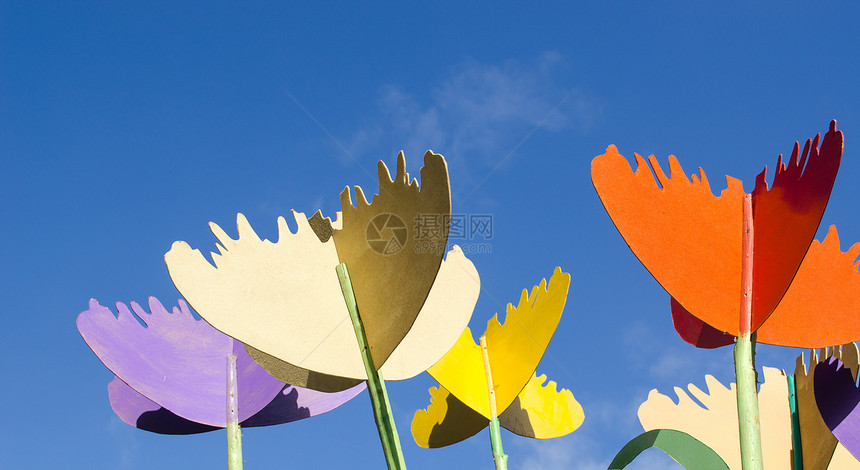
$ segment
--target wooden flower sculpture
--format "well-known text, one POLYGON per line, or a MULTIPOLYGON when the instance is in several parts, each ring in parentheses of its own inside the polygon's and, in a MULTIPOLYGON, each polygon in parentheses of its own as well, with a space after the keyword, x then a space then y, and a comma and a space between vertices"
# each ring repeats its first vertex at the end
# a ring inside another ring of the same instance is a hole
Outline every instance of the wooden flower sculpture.
POLYGON ((819 432, 829 438, 827 444, 831 444, 826 449, 832 451, 837 441, 854 456, 854 468, 860 468, 860 435, 860 391, 856 384, 858 366, 856 345, 851 354, 845 354, 844 347, 841 357, 832 356, 821 361, 810 370, 810 374, 814 371, 814 403, 809 407, 820 413, 819 421, 825 428, 819 432), (826 431, 831 430, 832 435, 826 431))
POLYGON ((442 156, 427 151, 421 171, 421 186, 406 173, 403 153, 398 156, 396 176, 392 179, 385 165, 379 162, 379 193, 368 203, 360 187, 355 187, 357 206, 353 208, 349 188, 341 192, 342 217, 332 222, 318 214, 309 220, 302 213, 292 213, 299 229, 292 234, 283 218, 278 219, 279 238, 276 243, 260 239, 240 213, 238 217, 238 239, 233 240, 216 224, 209 224, 218 241, 219 254, 212 254, 214 266, 184 242, 176 242, 164 258, 176 287, 202 317, 215 327, 248 345, 252 355, 271 371, 291 384, 327 390, 346 387, 367 377, 335 268, 340 263, 347 264, 375 368, 381 367, 387 379, 407 379, 425 370, 449 349, 469 321, 480 286, 475 268, 457 247, 442 262, 447 241, 450 200, 447 166, 442 156), (419 216, 436 218, 440 223, 438 230, 426 232, 414 230, 419 216), (355 379, 333 383, 331 377, 355 379))
MULTIPOLYGON (((674 155, 669 158, 670 176, 666 177, 653 155, 647 161, 636 154, 637 168, 635 173, 613 145, 592 161, 592 179, 601 201, 630 248, 655 278, 685 310, 717 330, 733 335, 759 331, 758 341, 804 347, 810 343, 830 345, 843 343, 820 329, 804 334, 805 326, 827 325, 840 300, 852 294, 843 291, 845 265, 834 263, 833 243, 811 251, 807 277, 822 276, 834 269, 841 271, 840 282, 831 290, 838 296, 825 312, 818 307, 829 302, 831 289, 819 280, 814 289, 815 303, 799 304, 811 296, 808 285, 800 289, 798 305, 780 313, 785 327, 771 326, 769 330, 760 330, 780 303, 810 246, 829 197, 842 156, 843 136, 833 120, 819 147, 819 136, 807 141, 801 155, 797 142, 786 167, 780 154, 772 187, 768 188, 765 170, 758 175, 751 198, 752 235, 751 264, 752 276, 751 307, 749 325, 740 325, 738 304, 743 297, 741 280, 744 251, 744 193, 740 181, 727 176, 727 188, 715 198, 703 170, 689 180, 674 155)), ((860 320, 841 329, 860 340, 860 320)))
POLYGON ((260 426, 284 423, 326 412, 349 400, 364 389, 363 385, 334 395, 290 386, 272 377, 246 354, 242 344, 218 331, 204 321, 195 319, 183 300, 170 313, 157 299, 150 297, 148 312, 132 301, 130 310, 124 303, 117 303, 118 316, 94 300, 90 301, 89 308, 77 317, 78 330, 91 349, 116 377, 108 386, 111 405, 119 417, 127 423, 149 431, 166 434, 186 434, 209 431, 227 426, 227 355, 237 355, 238 397, 238 420, 245 426, 260 426))
POLYGON ((808 140, 801 155, 797 142, 787 165, 778 159, 773 185, 768 189, 765 170, 758 175, 752 194, 745 194, 739 180, 727 177, 727 188, 715 198, 703 170, 689 180, 675 157, 669 157, 670 174, 668 178, 652 155, 647 163, 638 154, 636 172, 613 146, 592 161, 592 180, 605 209, 635 255, 674 299, 672 307, 676 328, 685 340, 703 348, 730 344, 735 336, 735 365, 738 384, 738 406, 741 450, 745 469, 762 468, 756 393, 753 344, 756 340, 778 345, 812 347, 842 343, 860 339, 860 319, 839 302, 847 299, 852 302, 858 278, 856 267, 849 269, 834 237, 823 249, 809 249, 827 203, 842 156, 844 138, 833 120, 823 139, 808 140), (834 279, 832 286, 821 283, 830 276, 834 279))
POLYGON ((485 428, 495 418, 493 408, 499 409, 499 423, 511 431, 524 436, 536 438, 550 438, 568 434, 580 426, 584 418, 583 410, 570 391, 563 389, 557 392, 555 381, 544 385, 546 375, 536 376, 535 371, 558 324, 566 301, 571 276, 557 267, 548 284, 545 279, 530 292, 523 290, 517 308, 508 303, 506 317, 503 326, 494 315, 490 321, 482 339, 486 348, 486 356, 475 342, 467 327, 454 347, 428 371, 440 384, 439 388, 431 388, 431 405, 425 410, 417 410, 412 423, 412 434, 419 446, 432 448, 450 445, 473 435, 485 428), (492 382, 492 394, 487 378, 489 374, 492 382))
MULTIPOLYGON (((762 343, 813 349, 848 343, 860 339, 860 295, 860 275, 857 268, 856 260, 860 250, 860 243, 856 243, 845 252, 841 251, 837 230, 831 225, 823 241, 813 240, 806 255, 786 293, 767 321, 757 331, 757 341, 762 343)), ((695 317, 672 298, 671 305, 673 320, 676 330, 684 340, 698 347, 713 348, 733 343, 735 338, 714 328, 695 317)))
POLYGON ((322 391, 338 391, 366 379, 388 469, 406 468, 382 378, 407 379, 427 369, 453 345, 469 321, 480 289, 476 270, 456 246, 443 263, 451 214, 450 188, 446 163, 443 156, 427 151, 421 171, 421 186, 407 175, 404 155, 399 153, 394 180, 383 162, 379 163, 379 193, 368 203, 360 187, 355 187, 357 205, 353 207, 349 187, 341 193, 342 216, 333 222, 319 213, 310 219, 299 213, 293 212, 298 228, 293 235, 282 218, 278 219, 279 241, 260 240, 241 213, 238 217, 238 239, 232 240, 216 224, 209 224, 219 241, 219 254, 212 254, 214 266, 184 242, 177 242, 164 257, 174 284, 199 314, 216 328, 246 344, 248 353, 271 373, 285 382, 322 391), (432 230, 416 224, 429 219, 433 221, 432 230))
MULTIPOLYGON (((761 423, 765 468, 774 470, 796 468, 808 470, 839 470, 860 469, 860 462, 848 452, 852 442, 857 442, 856 433, 848 432, 841 446, 828 427, 837 415, 840 422, 846 422, 844 410, 854 406, 858 400, 846 397, 842 392, 856 390, 854 383, 858 360, 857 348, 853 343, 822 351, 820 356, 813 353, 808 371, 802 355, 798 357, 794 376, 774 368, 763 367, 764 378, 759 395, 761 404, 761 423), (843 369, 841 358, 853 365, 843 369)), ((738 425, 736 384, 725 386, 709 374, 705 379, 708 388, 705 392, 692 383, 687 386, 688 392, 675 387, 676 400, 653 389, 638 411, 640 422, 647 434, 659 435, 670 431, 677 442, 683 442, 684 446, 666 446, 661 448, 678 461, 693 454, 697 459, 688 459, 688 469, 701 468, 704 459, 715 456, 720 457, 716 467, 740 470, 743 466, 738 446, 738 425), (694 441, 702 447, 691 452, 690 445, 694 441)), ((642 443, 641 436, 623 448, 609 468, 621 469, 650 443, 642 443)))

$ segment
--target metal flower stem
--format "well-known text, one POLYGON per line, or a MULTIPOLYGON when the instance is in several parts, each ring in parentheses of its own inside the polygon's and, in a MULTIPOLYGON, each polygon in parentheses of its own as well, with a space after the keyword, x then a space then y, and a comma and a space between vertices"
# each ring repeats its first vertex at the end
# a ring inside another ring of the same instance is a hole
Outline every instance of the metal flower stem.
POLYGON ((501 438, 500 426, 498 416, 492 376, 487 348, 486 336, 481 336, 479 340, 482 352, 484 367, 488 390, 490 417, 489 425, 491 440, 491 446, 496 470, 507 470, 507 464, 508 456, 504 453, 501 438))
POLYGON ((227 401, 226 405, 227 423, 226 427, 228 454, 228 470, 242 470, 243 466, 241 435, 238 416, 237 367, 237 356, 230 353, 227 357, 227 401))
POLYGON ((762 470, 763 466, 759 411, 756 384, 756 372, 754 360, 755 352, 755 333, 751 332, 752 320, 753 245, 754 234, 751 196, 746 194, 743 203, 742 272, 741 276, 742 288, 742 298, 740 312, 740 332, 734 348, 734 357, 737 391, 737 403, 742 470, 762 470))
POLYGON ((792 433, 792 448, 793 470, 803 470, 802 450, 801 441, 800 428, 797 399, 795 374, 788 374, 787 379, 789 394, 789 402, 791 419, 792 433))
POLYGON ((383 378, 374 365, 363 325, 359 313, 353 289, 346 265, 342 263, 335 268, 337 272, 343 294, 353 325, 368 379, 367 387, 371 400, 375 419, 386 460, 388 470, 405 470, 406 468, 399 439, 395 425, 383 378))

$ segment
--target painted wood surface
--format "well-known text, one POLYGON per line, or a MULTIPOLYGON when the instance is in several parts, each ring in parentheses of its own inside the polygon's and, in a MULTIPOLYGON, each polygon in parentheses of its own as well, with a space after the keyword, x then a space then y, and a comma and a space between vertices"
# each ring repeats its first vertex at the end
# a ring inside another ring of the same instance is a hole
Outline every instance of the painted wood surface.
POLYGON ((728 470, 728 466, 717 453, 700 441, 681 431, 665 429, 658 429, 645 432, 628 442, 618 453, 609 465, 610 470, 619 470, 625 468, 630 463, 642 452, 650 448, 659 448, 686 470, 728 470))
POLYGON ((827 352, 820 356, 814 350, 811 354, 809 367, 806 366, 804 354, 798 355, 794 373, 798 412, 798 419, 800 423, 800 432, 803 466, 804 470, 823 470, 827 468, 833 456, 837 441, 823 420, 816 404, 814 381, 816 366, 820 360, 826 360, 827 352))
MULTIPOLYGON (((442 263, 433 286, 417 319, 398 347, 380 369, 387 380, 403 380, 416 376, 430 367, 454 345, 469 322, 480 292, 480 277, 472 262, 466 258, 459 246, 454 245, 442 263)), ((246 347, 248 353, 270 373, 284 382, 328 392, 343 390, 351 387, 365 378, 363 373, 359 379, 354 379, 319 373, 295 366, 251 347, 246 347)))
MULTIPOLYGON (((533 375, 544 352, 557 326, 564 308, 571 276, 557 267, 548 284, 545 278, 530 291, 523 289, 517 306, 508 303, 504 326, 500 324, 496 315, 491 319, 484 334, 487 338, 488 347, 498 408, 504 410, 510 405, 533 375)), ((428 371, 439 383, 470 407, 489 419, 488 397, 481 350, 472 337, 470 330, 466 328, 452 349, 435 364, 428 371)))
POLYGON ((237 354, 239 371, 240 421, 247 419, 268 405, 283 388, 284 384, 268 374, 247 355, 240 343, 214 329, 204 321, 195 319, 183 301, 171 312, 167 311, 157 299, 149 297, 149 313, 133 301, 130 310, 124 303, 117 303, 118 316, 95 300, 90 301, 89 308, 77 317, 78 330, 88 345, 103 363, 117 376, 146 397, 185 419, 222 428, 225 424, 226 382, 225 360, 228 354, 237 354))
MULTIPOLYGON (((200 424, 177 415, 139 393, 116 376, 108 385, 109 400, 112 408, 119 418, 127 424, 144 430, 161 434, 193 434, 223 429, 219 427, 200 424)), ((324 393, 313 390, 286 385, 268 405, 249 418, 239 423, 243 428, 267 426, 287 423, 321 414, 332 410, 345 403, 363 391, 365 387, 364 382, 349 390, 339 393, 324 393)))
MULTIPOLYGON (((689 180, 675 156, 669 158, 670 176, 666 176, 653 155, 647 161, 636 154, 637 169, 633 172, 628 161, 611 145, 605 153, 592 161, 592 181, 605 208, 629 247, 655 278, 686 310, 713 327, 734 336, 738 336, 737 300, 740 296, 742 214, 741 203, 744 192, 740 181, 727 176, 727 185, 718 198, 714 196, 703 169, 689 180), (708 295, 704 295, 700 285, 709 285, 708 295)), ((843 137, 834 120, 819 146, 819 137, 807 142, 803 155, 798 155, 797 146, 787 166, 779 158, 773 187, 768 191, 764 171, 758 177, 752 195, 754 224, 757 232, 753 270, 753 297, 751 331, 757 330, 776 307, 797 271, 817 228, 841 160, 843 137)))
POLYGON ((378 367, 383 365, 412 327, 433 285, 446 249, 451 208, 450 186, 448 176, 447 164, 442 156, 429 151, 424 154, 424 165, 421 169, 421 186, 406 173, 404 153, 400 152, 397 158, 397 169, 393 180, 384 162, 378 164, 379 191, 368 204, 361 187, 355 186, 356 203, 354 207, 348 187, 340 195, 343 221, 342 228, 334 230, 332 236, 340 262, 348 266, 355 294, 361 313, 374 363, 378 367), (420 221, 431 222, 431 227, 421 227, 420 221))
MULTIPOLYGON (((546 383, 546 376, 536 376, 535 370, 558 324, 566 299, 571 276, 557 268, 548 283, 544 280, 530 291, 524 290, 516 308, 509 303, 504 325, 495 317, 489 321, 486 333, 487 354, 501 426, 526 437, 549 438, 567 434, 580 426, 584 418, 582 408, 567 389, 557 390, 555 382, 546 383)), ((483 353, 467 327, 453 348, 428 371, 440 384, 439 388, 430 388, 431 402, 427 409, 417 411, 412 421, 412 433, 417 443, 424 447, 440 447, 452 444, 471 436, 487 426, 491 417, 483 353)))
POLYGON ((856 458, 860 458, 860 390, 856 385, 856 369, 852 370, 836 357, 831 357, 818 363, 815 367, 814 385, 817 408, 828 429, 831 430, 836 439, 856 458))
MULTIPOLYGON (((813 241, 788 290, 770 317, 757 331, 757 342, 776 345, 814 349, 860 340, 860 273, 856 262, 860 251, 860 243, 855 243, 846 251, 842 252, 836 227, 831 225, 823 242, 813 241)), ((685 309, 673 297, 671 304, 673 323, 679 335, 686 341, 700 348, 712 348, 732 344, 734 338, 708 325, 685 309)))
POLYGON ((346 402, 364 389, 363 383, 339 394, 330 394, 286 385, 268 374, 246 354, 242 344, 218 331, 202 320, 195 319, 183 300, 169 313, 158 300, 150 297, 148 312, 132 301, 130 310, 124 303, 117 303, 118 317, 110 309, 91 299, 88 309, 80 314, 77 321, 79 332, 97 356, 117 376, 108 386, 111 407, 125 423, 150 431, 165 434, 192 434, 222 428, 227 424, 225 415, 227 372, 225 367, 227 355, 237 355, 239 418, 242 426, 251 427, 280 424, 326 412, 346 402))
POLYGON ((307 369, 345 377, 362 378, 363 366, 357 353, 357 345, 334 269, 339 263, 333 240, 321 242, 303 213, 293 212, 298 231, 292 234, 282 216, 278 218, 278 239, 275 243, 260 239, 244 216, 237 215, 238 239, 232 239, 215 223, 209 225, 218 240, 219 254, 212 253, 213 266, 197 249, 192 250, 185 242, 175 242, 165 258, 169 273, 178 290, 198 313, 216 328, 242 342, 292 364, 307 369))
MULTIPOLYGON (((646 431, 658 429, 673 429, 687 433, 716 451, 731 468, 737 470, 741 468, 739 441, 736 388, 733 382, 728 388, 709 374, 706 378, 707 391, 703 391, 693 384, 688 385, 689 394, 677 386, 674 390, 678 398, 678 403, 668 396, 661 394, 655 389, 650 392, 647 401, 640 406, 638 414, 641 424, 646 431)), ((764 366, 764 379, 759 394, 761 429, 764 468, 774 470, 791 468, 791 429, 787 382, 782 371, 764 366)))
POLYGON ((209 224, 217 239, 219 254, 212 254, 213 265, 184 242, 177 242, 164 257, 175 285, 201 316, 222 331, 250 346, 249 350, 274 373, 296 384, 328 390, 341 389, 352 384, 332 377, 361 380, 366 377, 334 270, 341 261, 348 264, 376 367, 383 366, 410 330, 416 332, 402 358, 390 366, 389 379, 408 378, 424 370, 448 349, 468 321, 479 287, 475 269, 458 248, 444 277, 436 284, 447 240, 447 223, 450 218, 450 192, 446 163, 442 156, 427 152, 421 174, 421 186, 406 173, 403 153, 398 156, 397 170, 393 179, 384 164, 379 165, 379 193, 368 204, 361 189, 356 187, 357 206, 353 207, 348 189, 341 194, 343 214, 333 222, 318 213, 309 220, 304 214, 293 212, 298 232, 291 233, 283 218, 278 219, 278 242, 261 240, 241 213, 237 218, 238 238, 234 240, 215 224, 209 224), (430 233, 415 224, 423 218, 439 223, 430 233), (426 300, 436 312, 417 321, 426 300), (454 289, 433 294, 435 284, 454 289), (423 324, 420 328, 412 328, 416 321, 423 324))

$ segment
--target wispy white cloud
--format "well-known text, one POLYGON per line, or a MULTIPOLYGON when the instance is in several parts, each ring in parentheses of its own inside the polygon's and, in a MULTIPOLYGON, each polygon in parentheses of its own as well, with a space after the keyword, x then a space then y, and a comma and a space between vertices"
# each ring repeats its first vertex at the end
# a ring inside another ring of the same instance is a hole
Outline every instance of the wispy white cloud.
MULTIPOLYGON (((601 117, 601 107, 596 101, 563 81, 564 61, 557 53, 548 52, 527 63, 510 60, 500 64, 484 64, 473 61, 466 61, 452 68, 449 76, 428 90, 408 90, 396 85, 385 85, 380 90, 378 114, 369 126, 355 131, 347 140, 346 148, 354 155, 392 153, 402 149, 409 155, 422 155, 428 148, 443 153, 457 172, 461 181, 478 180, 516 149, 519 144, 535 130, 554 132, 565 130, 583 133, 589 131, 601 117)), ((418 159, 412 157, 415 167, 419 166, 418 159)))
POLYGON ((670 342, 655 340, 657 333, 653 326, 642 322, 635 322, 624 333, 624 342, 628 359, 637 369, 647 372, 650 378, 663 381, 703 380, 705 374, 710 374, 720 378, 733 376, 730 347, 726 347, 714 350, 698 349, 679 340, 670 342))

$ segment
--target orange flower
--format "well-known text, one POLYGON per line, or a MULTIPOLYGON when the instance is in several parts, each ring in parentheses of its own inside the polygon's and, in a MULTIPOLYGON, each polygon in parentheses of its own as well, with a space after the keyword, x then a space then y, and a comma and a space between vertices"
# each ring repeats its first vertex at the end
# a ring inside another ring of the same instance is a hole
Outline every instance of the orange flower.
MULTIPOLYGON (((637 168, 634 173, 626 159, 611 145, 605 154, 592 160, 592 181, 606 210, 632 251, 677 303, 672 307, 681 336, 694 343, 715 333, 707 327, 736 336, 740 334, 739 308, 742 296, 741 281, 744 190, 739 180, 727 176, 727 187, 717 198, 713 195, 703 169, 689 180, 674 155, 669 157, 670 174, 668 179, 652 154, 647 161, 636 154, 637 168)), ((807 261, 801 266, 826 206, 842 156, 843 136, 833 120, 819 147, 820 136, 807 141, 801 155, 797 142, 787 166, 779 156, 772 188, 766 185, 766 169, 759 174, 751 196, 753 224, 751 333, 758 331, 758 341, 774 344, 809 347, 813 344, 838 344, 850 341, 835 338, 842 335, 860 339, 860 321, 849 322, 841 331, 828 335, 826 325, 848 318, 839 307, 839 302, 853 302, 850 288, 856 280, 846 269, 833 229, 833 239, 811 249, 807 261), (778 320, 764 323, 773 314, 778 320)), ((714 340, 707 344, 721 343, 718 333, 714 340)), ((722 344, 729 344, 733 338, 726 336, 722 344)))

